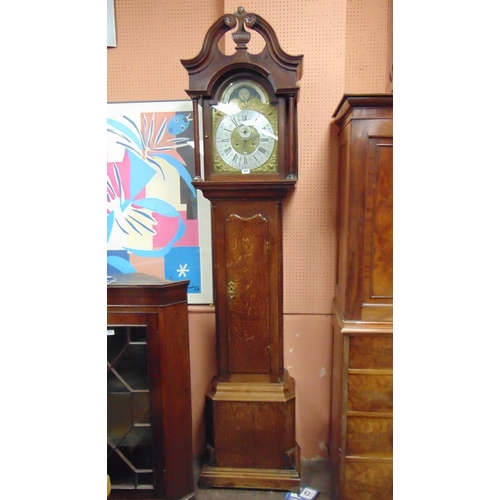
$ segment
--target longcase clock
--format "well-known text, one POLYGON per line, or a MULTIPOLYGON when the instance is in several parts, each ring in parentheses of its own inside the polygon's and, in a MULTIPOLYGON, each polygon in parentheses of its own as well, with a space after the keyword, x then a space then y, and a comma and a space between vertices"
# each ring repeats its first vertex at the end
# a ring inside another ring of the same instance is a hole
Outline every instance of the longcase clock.
MULTIPOLYGON (((223 15, 207 30, 201 51, 195 58, 181 61, 189 76, 189 87, 186 91, 193 101, 194 130, 197 134, 202 119, 204 156, 202 172, 200 155, 196 153, 194 186, 212 203, 212 220, 214 290, 216 318, 217 374, 206 397, 207 457, 200 475, 199 486, 296 490, 300 488, 300 450, 295 437, 295 382, 284 367, 283 352, 282 202, 297 182, 297 106, 303 56, 291 56, 282 50, 272 27, 261 17, 240 7, 236 13, 223 15), (247 29, 259 33, 266 43, 260 54, 248 53, 247 45, 252 35, 247 29), (224 55, 218 48, 219 41, 230 29, 236 46, 233 55, 224 55)), ((195 147, 199 147, 200 137, 195 135, 195 147)))

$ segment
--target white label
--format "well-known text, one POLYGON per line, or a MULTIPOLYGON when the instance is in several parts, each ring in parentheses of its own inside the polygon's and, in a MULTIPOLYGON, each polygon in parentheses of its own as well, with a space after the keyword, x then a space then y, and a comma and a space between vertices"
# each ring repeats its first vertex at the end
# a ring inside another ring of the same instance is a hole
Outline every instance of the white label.
POLYGON ((318 492, 318 491, 312 488, 306 487, 304 487, 300 492, 300 498, 307 499, 314 499, 316 496, 318 492))
POLYGON ((250 169, 246 168, 248 169, 243 169, 241 170, 242 174, 248 174, 250 173, 250 169))
POLYGON ((108 328, 107 333, 108 336, 116 334, 115 333, 115 331, 111 329, 110 331, 108 328))

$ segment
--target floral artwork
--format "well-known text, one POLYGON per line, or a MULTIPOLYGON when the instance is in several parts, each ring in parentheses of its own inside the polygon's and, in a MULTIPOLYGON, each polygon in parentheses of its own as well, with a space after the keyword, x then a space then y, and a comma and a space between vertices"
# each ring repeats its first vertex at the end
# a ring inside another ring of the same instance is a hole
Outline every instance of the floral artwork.
POLYGON ((175 281, 189 279, 188 297, 189 303, 212 303, 209 202, 192 186, 191 181, 194 176, 194 139, 191 101, 165 101, 163 102, 117 103, 108 104, 107 134, 108 138, 107 183, 107 253, 108 275, 123 273, 140 272, 175 281))

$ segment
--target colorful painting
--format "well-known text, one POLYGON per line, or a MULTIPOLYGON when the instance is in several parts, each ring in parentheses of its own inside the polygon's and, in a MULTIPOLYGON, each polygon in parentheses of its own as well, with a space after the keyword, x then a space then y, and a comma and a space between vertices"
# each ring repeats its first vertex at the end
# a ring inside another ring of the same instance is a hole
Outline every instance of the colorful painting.
POLYGON ((107 133, 108 138, 107 165, 107 253, 108 275, 133 272, 140 272, 175 281, 189 279, 188 302, 192 304, 208 304, 213 303, 211 262, 210 203, 190 184, 194 174, 194 139, 191 101, 177 101, 108 103, 107 133))

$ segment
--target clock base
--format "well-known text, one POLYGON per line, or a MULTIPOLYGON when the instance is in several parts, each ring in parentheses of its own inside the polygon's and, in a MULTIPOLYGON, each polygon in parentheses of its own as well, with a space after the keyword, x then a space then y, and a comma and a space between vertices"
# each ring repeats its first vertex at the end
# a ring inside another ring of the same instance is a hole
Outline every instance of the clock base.
POLYGON ((214 379, 211 389, 206 397, 206 407, 208 455, 206 462, 201 471, 199 482, 200 487, 245 488, 298 491, 300 487, 300 448, 295 441, 295 382, 285 369, 283 383, 273 383, 254 376, 237 375, 224 382, 214 379))
POLYGON ((207 462, 202 469, 198 484, 202 488, 219 488, 252 489, 283 490, 297 492, 300 490, 300 476, 297 470, 266 469, 250 468, 235 468, 211 466, 207 462))

